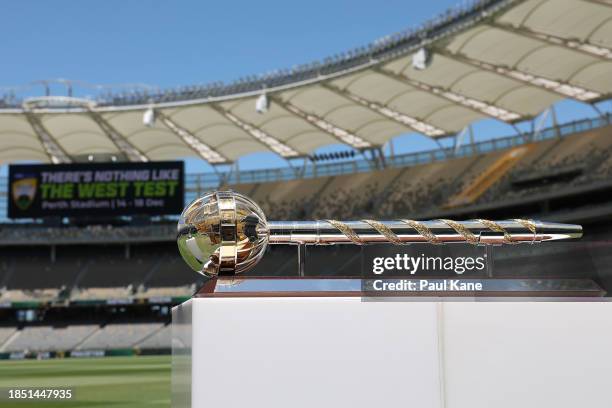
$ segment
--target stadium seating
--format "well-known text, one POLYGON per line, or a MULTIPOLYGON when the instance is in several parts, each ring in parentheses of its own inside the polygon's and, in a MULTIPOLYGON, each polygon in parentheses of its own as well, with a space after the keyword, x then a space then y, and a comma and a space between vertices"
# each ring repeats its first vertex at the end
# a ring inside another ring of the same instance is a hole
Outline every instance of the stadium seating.
POLYGON ((158 323, 139 323, 129 324, 109 324, 101 328, 75 348, 81 350, 107 349, 112 348, 130 348, 135 346, 140 342, 145 340, 149 337, 153 335, 163 327, 158 323))
POLYGON ((612 174, 612 163, 610 159, 612 152, 612 140, 609 136, 611 127, 607 127, 569 136, 562 139, 549 140, 537 143, 535 148, 506 176, 484 194, 479 201, 483 203, 501 201, 508 199, 514 199, 547 192, 557 188, 568 188, 608 180, 612 174), (541 179, 542 183, 532 183, 528 185, 518 185, 524 179, 535 180, 541 179), (564 177, 556 179, 554 176, 564 173, 574 175, 570 178, 564 177))
POLYGON ((10 264, 10 268, 7 272, 1 285, 9 289, 35 289, 58 288, 69 285, 73 282, 83 265, 81 260, 75 251, 67 251, 56 258, 60 262, 53 262, 51 254, 50 247, 22 246, 17 247, 8 247, 0 248, 0 257, 11 260, 10 264))
POLYGON ((158 287, 148 288, 134 295, 138 298, 150 298, 177 297, 188 297, 192 295, 196 290, 196 284, 187 286, 167 287, 158 287))
POLYGON ((171 344, 172 331, 170 325, 166 325, 159 328, 150 335, 139 342, 135 346, 140 349, 165 349, 169 348, 171 344))
POLYGON ((56 289, 47 289, 25 290, 19 289, 7 290, 5 289, 0 291, 0 303, 11 302, 15 302, 38 301, 43 302, 55 300, 59 298, 60 291, 56 289))
POLYGON ((95 288, 97 287, 90 288, 76 289, 71 292, 71 299, 75 301, 96 300, 107 300, 129 298, 132 293, 130 288, 122 287, 121 283, 117 282, 117 286, 105 288, 95 288))
POLYGON ((128 225, 118 228, 108 225, 69 226, 55 227, 44 227, 39 224, 23 224, 16 228, 13 224, 0 225, 0 244, 12 245, 16 242, 25 242, 29 245, 46 245, 51 242, 58 244, 81 244, 94 242, 99 243, 137 242, 141 241, 150 242, 153 235, 157 241, 172 239, 176 233, 176 224, 161 223, 147 226, 140 226, 128 225))
POLYGON ((169 244, 162 254, 157 269, 143 282, 146 287, 156 288, 165 287, 171 287, 188 286, 201 281, 202 277, 195 273, 185 265, 184 261, 179 256, 176 246, 173 242, 170 246, 169 244))
POLYGON ((90 259, 86 267, 76 283, 80 287, 114 287, 140 283, 144 280, 152 269, 156 262, 161 260, 156 254, 156 247, 142 253, 127 255, 125 247, 117 246, 110 246, 102 248, 95 248, 93 249, 87 248, 91 253, 84 252, 83 256, 90 259), (132 281, 126 282, 125 271, 129 270, 129 277, 132 281))
POLYGON ((2 351, 5 344, 11 337, 15 335, 17 331, 17 327, 0 327, 0 351, 2 351))
MULTIPOLYGON (((491 153, 446 160, 402 168, 392 168, 364 173, 289 181, 235 185, 232 189, 249 195, 262 206, 269 219, 295 219, 363 217, 367 216, 386 217, 408 217, 436 212, 455 194, 462 191, 479 176, 496 164, 506 151, 497 151, 491 153)), ((493 203, 532 195, 536 192, 551 191, 551 185, 517 189, 512 182, 526 175, 533 178, 546 177, 550 172, 579 167, 583 175, 563 184, 568 187, 608 178, 612 173, 612 140, 609 136, 610 126, 558 138, 537 142, 511 167, 505 169, 506 173, 479 196, 476 203, 493 203)))
POLYGON ((125 245, 105 245, 77 246, 71 245, 57 246, 55 258, 51 258, 49 247, 29 247, 25 246, 0 249, 0 302, 14 302, 32 300, 46 301, 56 299, 63 293, 73 300, 113 299, 129 297, 164 296, 190 296, 194 290, 192 286, 200 277, 188 268, 181 259, 173 243, 133 245, 127 258, 125 245))
POLYGON ((98 329, 98 325, 72 325, 65 327, 39 326, 26 327, 18 331, 16 335, 0 347, 0 351, 4 352, 25 351, 53 351, 72 350, 82 341, 98 329))
POLYGON ((37 326, 25 327, 20 330, 13 327, 0 327, 0 352, 26 352, 87 350, 136 347, 140 349, 166 349, 170 348, 171 330, 170 326, 158 323, 126 323, 109 325, 101 328, 95 324, 77 324, 64 327, 44 326, 37 326))

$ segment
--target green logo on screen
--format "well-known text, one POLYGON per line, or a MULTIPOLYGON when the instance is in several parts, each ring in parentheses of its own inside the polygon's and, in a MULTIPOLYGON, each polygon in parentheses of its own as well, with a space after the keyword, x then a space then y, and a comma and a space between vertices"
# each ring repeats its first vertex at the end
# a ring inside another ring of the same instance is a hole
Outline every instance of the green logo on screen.
POLYGON ((29 208, 33 202, 36 195, 38 180, 33 177, 21 178, 23 179, 15 180, 12 184, 12 198, 14 203, 16 207, 23 211, 29 208))

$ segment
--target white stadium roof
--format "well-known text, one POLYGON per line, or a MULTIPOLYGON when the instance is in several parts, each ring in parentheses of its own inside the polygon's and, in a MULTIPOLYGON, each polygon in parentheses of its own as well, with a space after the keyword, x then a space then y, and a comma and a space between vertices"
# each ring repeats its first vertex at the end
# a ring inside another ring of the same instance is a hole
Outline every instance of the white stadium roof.
POLYGON ((410 132, 418 132, 434 138, 456 134, 472 122, 484 118, 494 118, 511 124, 532 118, 560 99, 569 98, 588 103, 609 99, 612 88, 612 0, 487 0, 447 14, 417 30, 388 37, 367 46, 318 63, 303 65, 296 69, 238 81, 229 85, 195 86, 152 94, 116 95, 89 101, 72 98, 44 97, 20 101, 0 100, 0 163, 28 160, 59 163, 73 161, 75 156, 91 154, 118 154, 134 161, 170 159, 191 156, 200 157, 212 164, 229 163, 246 154, 259 151, 273 151, 286 158, 305 156, 318 147, 338 142, 360 149, 377 148, 393 137, 410 132), (146 125, 143 117, 155 117, 146 125))

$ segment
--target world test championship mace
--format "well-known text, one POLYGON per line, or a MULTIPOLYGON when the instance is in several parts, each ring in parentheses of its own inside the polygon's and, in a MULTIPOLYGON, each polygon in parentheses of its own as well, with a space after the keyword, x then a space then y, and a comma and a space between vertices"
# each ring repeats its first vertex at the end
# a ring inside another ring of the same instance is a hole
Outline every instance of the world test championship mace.
POLYGON ((494 245, 527 243, 582 238, 582 227, 578 225, 543 222, 524 219, 515 219, 499 221, 480 219, 461 221, 442 219, 419 221, 404 219, 381 221, 367 219, 355 221, 322 220, 308 221, 267 221, 262 209, 248 197, 232 191, 218 191, 205 194, 186 207, 179 220, 177 241, 181 255, 192 269, 209 277, 242 273, 254 267, 264 255, 267 244, 309 244, 313 245, 389 243, 399 245, 418 243, 444 244, 451 243, 468 243, 476 245, 494 245))

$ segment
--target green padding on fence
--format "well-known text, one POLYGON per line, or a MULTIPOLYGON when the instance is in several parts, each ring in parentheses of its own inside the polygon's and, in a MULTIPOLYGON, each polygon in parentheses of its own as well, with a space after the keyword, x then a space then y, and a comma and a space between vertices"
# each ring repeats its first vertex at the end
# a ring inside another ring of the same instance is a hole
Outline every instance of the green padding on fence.
POLYGON ((76 300, 74 301, 70 301, 70 305, 73 306, 89 306, 102 305, 106 305, 106 301, 104 300, 76 300))
POLYGON ((47 302, 31 301, 27 301, 23 302, 12 302, 11 305, 14 308, 36 308, 42 305, 47 302))
POLYGON ((106 350, 106 356, 132 356, 136 354, 134 349, 112 349, 110 350, 106 350))

